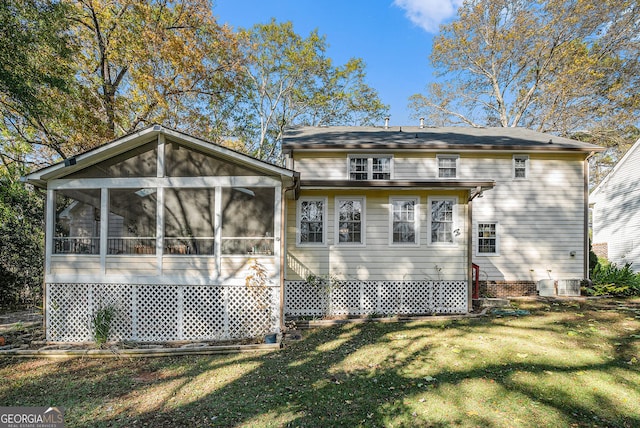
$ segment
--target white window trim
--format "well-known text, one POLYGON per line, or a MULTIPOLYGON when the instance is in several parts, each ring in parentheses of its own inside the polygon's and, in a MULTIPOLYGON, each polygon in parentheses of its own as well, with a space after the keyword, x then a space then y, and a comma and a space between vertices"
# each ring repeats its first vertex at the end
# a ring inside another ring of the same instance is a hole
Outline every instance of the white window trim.
POLYGON ((519 154, 514 154, 512 158, 512 178, 515 180, 525 180, 529 178, 530 162, 529 155, 519 154), (525 161, 525 177, 516 177, 516 159, 524 159, 525 161))
POLYGON ((474 222, 474 229, 473 231, 474 235, 474 239, 475 255, 479 257, 491 257, 500 256, 500 225, 498 221, 490 220, 483 220, 474 222), (495 240, 496 240, 495 246, 497 250, 493 253, 483 253, 479 251, 479 243, 480 239, 478 235, 479 231, 479 224, 495 224, 496 234, 495 240))
POLYGON ((366 247, 366 196, 336 196, 334 203, 335 216, 334 225, 334 242, 336 246, 345 247, 366 247), (339 201, 355 201, 361 201, 362 210, 361 217, 361 243, 339 242, 340 229, 339 225, 340 221, 339 214, 339 201))
POLYGON ((404 197, 400 196, 389 196, 389 246, 398 247, 420 247, 420 197, 416 196, 408 196, 404 197), (410 243, 408 242, 393 242, 393 203, 396 201, 406 201, 411 200, 415 202, 414 209, 414 222, 415 242, 410 243))
MULTIPOLYGON (((391 154, 349 154, 347 157, 346 179, 352 181, 365 181, 363 180, 352 180, 351 175, 350 166, 352 158, 367 158, 367 180, 373 180, 373 163, 372 159, 377 158, 386 158, 390 159, 390 179, 394 179, 394 156, 391 154)), ((384 180, 375 179, 375 181, 382 181, 384 180)))
POLYGON ((302 197, 297 200, 296 215, 296 245, 300 247, 327 247, 327 227, 328 197, 302 197), (323 207, 323 222, 322 241, 321 243, 313 242, 301 242, 301 220, 300 216, 301 210, 301 204, 305 201, 322 201, 323 207))
POLYGON ((436 177, 440 179, 457 179, 459 176, 460 156, 456 154, 437 154, 436 157, 436 177), (440 169, 439 165, 440 159, 455 159, 455 167, 456 173, 454 177, 440 177, 440 169))
POLYGON ((431 246, 454 247, 458 247, 458 238, 461 234, 458 216, 459 218, 459 201, 457 197, 443 196, 429 196, 427 203, 428 206, 427 211, 427 232, 428 244, 431 246), (453 215, 452 228, 453 242, 449 243, 443 242, 432 242, 432 203, 435 201, 453 201, 453 215))

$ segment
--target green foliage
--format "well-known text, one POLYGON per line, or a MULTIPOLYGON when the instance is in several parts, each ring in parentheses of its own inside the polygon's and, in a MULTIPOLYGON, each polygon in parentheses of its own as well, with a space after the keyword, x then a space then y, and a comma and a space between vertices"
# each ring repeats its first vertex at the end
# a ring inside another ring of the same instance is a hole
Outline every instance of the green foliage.
POLYGON ((586 289, 587 294, 594 295, 608 295, 623 296, 640 295, 640 273, 634 273, 631 267, 631 263, 626 263, 623 267, 619 267, 614 263, 608 263, 605 261, 598 261, 592 272, 592 278, 593 285, 586 289))
POLYGON ((33 191, 26 188, 18 179, 20 172, 15 165, 5 169, 0 169, 0 234, 1 238, 0 243, 0 307, 7 308, 39 305, 41 297, 44 250, 44 241, 43 224, 44 216, 43 199, 33 191))
POLYGON ((240 32, 243 54, 243 80, 234 97, 227 102, 231 134, 241 137, 247 146, 246 151, 259 158, 273 161, 278 159, 280 152, 279 143, 285 128, 300 125, 369 125, 381 120, 389 108, 381 102, 376 91, 365 83, 365 65, 361 59, 353 58, 343 65, 334 65, 331 59, 326 56, 327 43, 324 37, 313 31, 306 38, 296 33, 291 22, 278 23, 273 20, 266 24, 260 24, 240 32))
POLYGON ((0 74, 0 94, 6 98, 3 107, 10 105, 17 111, 27 113, 41 112, 47 105, 42 96, 42 89, 46 87, 66 89, 72 74, 68 61, 72 51, 66 28, 68 22, 66 16, 70 10, 70 4, 52 0, 16 0, 8 1, 2 0, 0 4, 0 74))
POLYGON ((90 320, 91 325, 90 325, 93 336, 96 343, 99 347, 103 347, 108 340, 111 332, 112 323, 117 313, 117 306, 114 304, 107 304, 103 306, 99 306, 92 312, 90 320))

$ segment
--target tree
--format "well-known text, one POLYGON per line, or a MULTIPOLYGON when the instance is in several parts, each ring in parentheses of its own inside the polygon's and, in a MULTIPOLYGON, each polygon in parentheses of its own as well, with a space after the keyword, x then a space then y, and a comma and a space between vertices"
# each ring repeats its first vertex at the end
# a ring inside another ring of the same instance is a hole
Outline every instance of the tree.
POLYGON ((540 131, 585 139, 610 146, 629 143, 637 131, 640 96, 637 90, 640 79, 638 36, 640 28, 640 4, 632 0, 475 0, 465 2, 459 11, 457 20, 440 28, 441 32, 434 40, 431 60, 444 81, 429 86, 427 95, 415 94, 409 100, 416 115, 428 115, 435 124, 463 124, 473 126, 522 126, 540 131))
POLYGON ((153 1, 107 0, 71 0, 68 29, 75 52, 73 59, 73 83, 65 93, 45 87, 40 93, 50 104, 52 114, 32 116, 3 117, 5 138, 43 155, 49 162, 55 158, 64 158, 145 126, 157 122, 202 136, 215 136, 219 124, 207 106, 216 104, 235 84, 235 75, 240 65, 235 35, 228 27, 217 25, 208 0, 157 0, 153 1))
POLYGON ((11 1, 1 0, 0 5, 0 76, 0 103, 4 111, 7 107, 22 112, 43 110, 43 100, 38 96, 42 87, 51 87, 65 89, 71 76, 71 68, 68 61, 72 52, 69 46, 64 17, 69 11, 68 5, 49 0, 15 0, 11 1))
POLYGON ((70 5, 53 0, 17 0, 11 1, 1 0, 0 5, 0 124, 0 156, 3 162, 26 162, 25 153, 29 151, 28 143, 31 137, 28 133, 16 134, 11 133, 16 124, 37 123, 44 118, 55 114, 51 108, 53 104, 51 95, 68 92, 73 80, 73 71, 71 60, 74 51, 68 31, 68 18, 71 10, 70 5))
POLYGON ((20 169, 19 164, 13 163, 7 168, 0 168, 0 234, 1 238, 0 243, 0 307, 4 308, 40 304, 43 275, 44 245, 44 214, 43 199, 25 187, 19 180, 20 175, 25 171, 20 169))
POLYGON ((273 20, 267 24, 259 24, 248 30, 240 31, 245 57, 244 82, 228 105, 229 128, 246 142, 248 152, 260 158, 274 160, 279 154, 279 142, 285 128, 298 125, 371 124, 380 120, 385 115, 388 108, 379 99, 377 92, 365 83, 365 65, 361 59, 352 59, 342 66, 334 66, 332 60, 326 56, 326 40, 315 30, 305 38, 295 33, 292 22, 278 23, 273 20))

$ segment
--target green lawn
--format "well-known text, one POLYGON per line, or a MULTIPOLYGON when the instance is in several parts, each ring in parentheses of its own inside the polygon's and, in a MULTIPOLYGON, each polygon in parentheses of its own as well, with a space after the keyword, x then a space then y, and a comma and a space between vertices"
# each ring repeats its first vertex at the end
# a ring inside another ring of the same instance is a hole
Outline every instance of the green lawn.
POLYGON ((61 361, 8 358, 0 359, 0 406, 64 406, 66 426, 259 426, 368 426, 578 427, 640 427, 640 299, 602 299, 586 301, 518 301, 519 308, 530 310, 532 315, 517 317, 490 317, 450 321, 435 320, 405 323, 355 324, 304 332, 302 340, 288 344, 283 350, 271 353, 144 359, 81 359, 61 361))

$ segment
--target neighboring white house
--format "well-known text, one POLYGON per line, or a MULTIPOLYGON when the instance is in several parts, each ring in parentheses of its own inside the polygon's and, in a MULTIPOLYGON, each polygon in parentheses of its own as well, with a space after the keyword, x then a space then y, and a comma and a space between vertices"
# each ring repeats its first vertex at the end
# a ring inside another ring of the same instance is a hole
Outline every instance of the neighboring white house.
POLYGON ((627 263, 632 263, 632 269, 640 273, 640 141, 639 139, 591 193, 589 199, 592 210, 592 238, 593 246, 598 254, 621 266, 627 263))
POLYGON ((472 265, 477 265, 484 295, 534 295, 540 281, 561 288, 562 281, 579 281, 587 277, 588 156, 600 147, 518 128, 312 127, 289 130, 282 143, 287 167, 277 166, 157 124, 26 176, 28 182, 46 190, 45 316, 48 341, 74 341, 91 339, 90 316, 96 310, 112 303, 118 307, 111 338, 143 341, 212 340, 248 337, 280 329, 286 316, 465 313, 471 309, 472 265), (245 286, 257 261, 267 276, 267 287, 257 291, 245 286))

